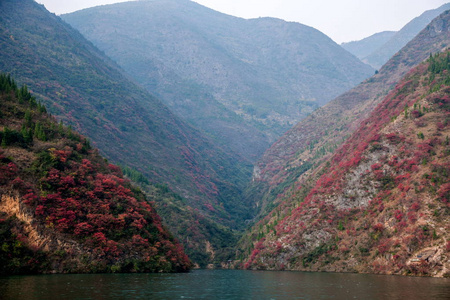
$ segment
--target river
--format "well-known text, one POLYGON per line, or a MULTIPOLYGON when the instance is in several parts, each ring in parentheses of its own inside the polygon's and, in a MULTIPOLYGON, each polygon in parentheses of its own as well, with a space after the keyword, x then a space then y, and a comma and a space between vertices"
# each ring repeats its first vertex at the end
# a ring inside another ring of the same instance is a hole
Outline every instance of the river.
POLYGON ((450 299, 450 279, 409 277, 362 274, 288 272, 226 270, 195 270, 189 273, 179 274, 93 274, 14 276, 0 277, 0 299, 22 299, 26 300, 37 299, 62 299, 66 300, 75 299, 391 299, 411 300, 416 299, 450 299))

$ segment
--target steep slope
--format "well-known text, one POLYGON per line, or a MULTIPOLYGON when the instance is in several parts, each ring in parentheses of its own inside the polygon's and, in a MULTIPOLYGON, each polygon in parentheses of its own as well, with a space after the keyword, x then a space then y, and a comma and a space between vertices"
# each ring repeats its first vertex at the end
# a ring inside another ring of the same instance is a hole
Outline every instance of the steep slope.
POLYGON ((385 32, 380 32, 358 41, 353 41, 340 44, 342 47, 357 57, 362 60, 369 55, 386 43, 390 39, 397 33, 394 31, 383 31, 385 32))
POLYGON ((61 16, 64 20, 73 26, 115 61, 134 78, 151 92, 155 92, 177 114, 212 135, 219 141, 251 160, 256 160, 272 142, 289 128, 316 108, 373 74, 373 70, 356 59, 319 31, 303 25, 270 18, 263 18, 247 20, 222 14, 187 0, 149 0, 117 4, 92 8, 61 16))
POLYGON ((435 18, 445 11, 450 9, 450 2, 436 9, 427 11, 418 17, 415 18, 407 24, 392 37, 384 44, 377 49, 372 53, 368 55, 364 58, 362 60, 376 69, 380 68, 386 62, 398 51, 403 47, 411 40, 424 28, 435 18))
MULTIPOLYGON (((188 209, 196 212, 191 219, 206 218, 211 223, 229 230, 243 227, 246 219, 251 219, 251 210, 240 200, 240 193, 251 174, 250 166, 237 155, 226 151, 174 115, 157 99, 125 77, 120 69, 75 30, 31 0, 0 1, 0 71, 7 72, 14 76, 20 84, 25 84, 49 109, 56 116, 88 136, 106 157, 115 163, 128 166, 141 172, 153 183, 166 184, 185 200, 177 204, 177 209, 188 209)), ((163 221, 175 227, 179 219, 172 218, 163 221)), ((202 245, 203 254, 207 240, 195 241, 202 245)))
POLYGON ((95 149, 91 148, 87 139, 61 124, 47 114, 46 109, 32 97, 25 87, 19 89, 10 77, 0 74, 0 137, 1 141, 0 162, 0 274, 66 272, 152 272, 187 271, 190 267, 190 262, 180 246, 162 225, 161 220, 140 190, 135 188, 123 178, 119 168, 106 162, 95 149))
POLYGON ((449 216, 450 200, 450 50, 432 57, 425 63, 421 64, 406 75, 358 128, 321 168, 318 181, 302 196, 302 186, 296 186, 299 193, 290 199, 291 203, 295 201, 296 205, 283 209, 278 209, 261 224, 259 232, 260 238, 246 259, 246 268, 342 271, 439 276, 450 276, 450 220, 449 216))
POLYGON ((348 136, 354 132, 373 109, 381 102, 392 87, 414 66, 426 59, 430 53, 434 53, 444 50, 450 46, 450 12, 445 12, 434 20, 417 36, 383 66, 378 73, 353 89, 341 95, 300 122, 269 148, 255 167, 252 182, 247 189, 246 196, 249 202, 254 202, 262 216, 271 211, 280 201, 281 194, 290 192, 294 182, 306 178, 326 159, 339 147, 348 136))

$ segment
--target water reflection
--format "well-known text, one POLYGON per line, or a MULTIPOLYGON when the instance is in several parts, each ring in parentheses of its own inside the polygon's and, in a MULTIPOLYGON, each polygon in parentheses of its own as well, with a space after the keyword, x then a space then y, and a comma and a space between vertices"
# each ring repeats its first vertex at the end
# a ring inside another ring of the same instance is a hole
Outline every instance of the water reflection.
POLYGON ((153 299, 409 299, 449 299, 450 291, 450 279, 391 276, 384 276, 361 274, 312 273, 296 272, 267 272, 228 270, 199 270, 186 274, 106 274, 84 275, 53 275, 0 277, 0 299, 153 299))

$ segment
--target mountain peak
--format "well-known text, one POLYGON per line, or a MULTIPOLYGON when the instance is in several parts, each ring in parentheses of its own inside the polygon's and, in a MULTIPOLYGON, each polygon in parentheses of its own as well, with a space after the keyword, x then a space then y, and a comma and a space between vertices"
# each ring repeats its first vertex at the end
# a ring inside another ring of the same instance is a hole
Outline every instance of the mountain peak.
POLYGON ((76 28, 115 61, 137 81, 151 92, 156 94, 179 116, 209 134, 219 143, 254 162, 270 144, 294 124, 318 107, 373 73, 372 69, 349 54, 318 30, 301 24, 273 18, 242 19, 215 12, 192 2, 155 2, 137 2, 85 10, 62 16, 64 20, 76 28))

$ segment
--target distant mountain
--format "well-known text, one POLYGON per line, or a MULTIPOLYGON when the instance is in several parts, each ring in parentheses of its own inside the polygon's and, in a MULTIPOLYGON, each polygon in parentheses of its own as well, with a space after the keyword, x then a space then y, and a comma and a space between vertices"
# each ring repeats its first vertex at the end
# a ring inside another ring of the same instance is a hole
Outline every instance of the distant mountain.
POLYGON ((436 9, 426 11, 418 17, 415 18, 407 24, 399 31, 386 42, 377 49, 374 49, 374 51, 362 59, 362 60, 370 65, 376 69, 378 69, 388 61, 391 57, 411 40, 435 18, 439 15, 445 11, 450 9, 450 2, 436 9))
POLYGON ((353 41, 341 44, 342 47, 357 57, 362 60, 366 57, 371 54, 378 49, 383 45, 397 33, 394 31, 386 31, 377 33, 358 41, 353 41))
POLYGON ((313 169, 331 155, 359 125, 404 75, 413 67, 427 58, 429 54, 441 51, 450 46, 450 38, 448 24, 449 12, 435 19, 415 38, 393 57, 380 69, 379 73, 347 92, 341 95, 300 122, 290 130, 267 150, 254 169, 253 180, 247 188, 246 197, 249 201, 254 203, 263 215, 269 212, 280 199, 276 200, 283 191, 288 190, 298 178, 308 177, 313 169))
MULTIPOLYGON (((260 269, 276 269, 285 268, 293 270, 368 272, 385 274, 420 275, 446 277, 450 275, 449 266, 450 234, 448 230, 450 223, 448 216, 450 201, 450 74, 450 49, 445 53, 436 55, 407 74, 359 127, 322 167, 318 180, 304 197, 292 197, 298 202, 295 208, 287 212, 281 208, 264 224, 259 225, 261 236, 248 257, 244 267, 260 269)), ((299 194, 304 187, 298 186, 299 194)))
MULTIPOLYGON (((197 240, 191 238, 184 240, 178 236, 183 243, 194 243, 207 258, 205 243, 211 243, 211 249, 222 247, 209 238, 213 230, 229 235, 233 229, 243 228, 246 219, 252 218, 251 208, 241 201, 240 193, 251 175, 250 166, 246 161, 234 153, 226 152, 214 142, 178 118, 156 98, 124 76, 122 70, 71 27, 40 5, 31 0, 1 0, 0 5, 0 71, 12 74, 20 84, 26 84, 36 97, 42 100, 51 113, 75 129, 87 135, 106 157, 114 162, 131 168, 141 173, 153 184, 159 184, 162 191, 171 190, 182 197, 182 202, 170 197, 156 197, 157 208, 170 202, 172 211, 181 211, 190 216, 192 226, 186 229, 196 233, 197 240), (195 222, 202 218, 209 226, 197 227, 195 222)), ((180 227, 178 217, 163 220, 172 229, 180 227)), ((187 249, 190 254, 195 250, 187 249)))
POLYGON ((155 93, 178 115, 207 132, 222 144, 251 160, 256 160, 271 143, 299 120, 341 93, 373 74, 373 70, 359 61, 322 33, 304 25, 271 18, 263 18, 247 20, 219 13, 188 0, 150 0, 114 4, 87 9, 61 16, 62 18, 77 29, 100 49, 113 59, 138 82, 150 91, 155 93))
POLYGON ((8 275, 30 273, 154 272, 189 271, 190 263, 179 244, 164 227, 153 206, 149 204, 143 193, 124 178, 118 167, 107 163, 89 143, 86 138, 57 122, 25 87, 19 88, 11 77, 0 73, 0 142, 2 147, 0 151, 0 240, 2 244, 0 251, 0 275, 8 275))

